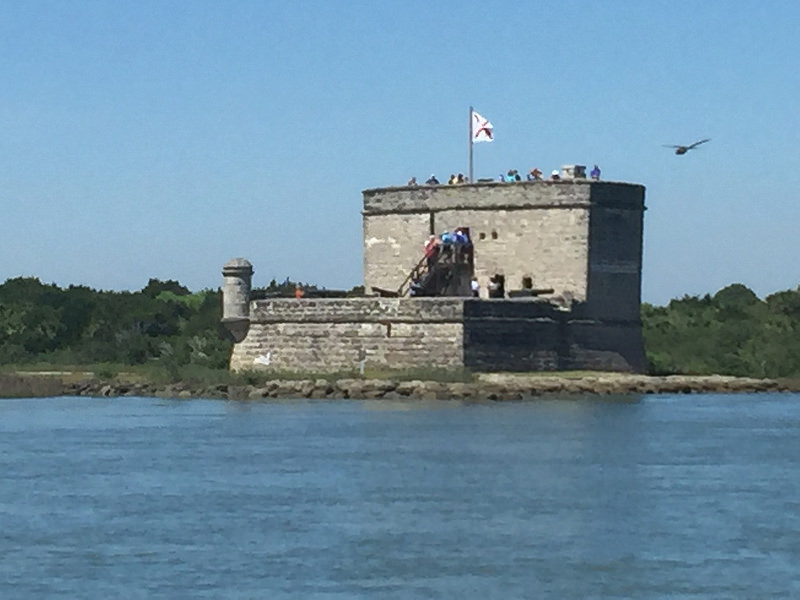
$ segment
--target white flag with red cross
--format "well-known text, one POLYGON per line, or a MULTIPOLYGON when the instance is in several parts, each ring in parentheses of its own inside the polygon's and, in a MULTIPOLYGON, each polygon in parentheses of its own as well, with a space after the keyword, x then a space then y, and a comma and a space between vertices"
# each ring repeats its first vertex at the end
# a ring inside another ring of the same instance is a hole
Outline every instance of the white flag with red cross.
POLYGON ((493 142, 493 125, 485 118, 475 111, 472 111, 471 128, 471 138, 472 142, 493 142))

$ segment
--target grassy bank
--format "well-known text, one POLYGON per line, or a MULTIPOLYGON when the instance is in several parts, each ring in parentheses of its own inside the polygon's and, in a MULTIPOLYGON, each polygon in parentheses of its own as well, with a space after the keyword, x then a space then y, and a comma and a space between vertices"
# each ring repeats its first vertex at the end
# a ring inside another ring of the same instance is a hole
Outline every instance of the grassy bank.
POLYGON ((226 369, 218 369, 194 365, 166 367, 160 364, 146 365, 126 365, 110 363, 101 363, 90 365, 69 365, 42 363, 21 365, 6 365, 0 368, 0 397, 30 397, 59 395, 66 385, 103 382, 116 386, 139 386, 162 387, 178 384, 191 389, 199 389, 226 386, 261 386, 276 381, 321 381, 334 382, 341 379, 412 381, 417 380, 444 383, 471 383, 476 381, 476 374, 460 368, 455 370, 422 368, 405 370, 367 369, 362 373, 356 370, 328 373, 289 371, 233 373, 226 369))

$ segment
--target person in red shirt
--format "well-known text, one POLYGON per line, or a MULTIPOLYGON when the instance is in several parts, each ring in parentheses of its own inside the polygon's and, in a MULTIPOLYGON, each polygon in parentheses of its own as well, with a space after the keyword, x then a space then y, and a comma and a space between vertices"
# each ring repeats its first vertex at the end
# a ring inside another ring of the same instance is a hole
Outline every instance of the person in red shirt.
POLYGON ((424 248, 424 252, 427 263, 429 267, 434 263, 437 257, 439 249, 439 240, 436 235, 431 235, 426 243, 424 248))

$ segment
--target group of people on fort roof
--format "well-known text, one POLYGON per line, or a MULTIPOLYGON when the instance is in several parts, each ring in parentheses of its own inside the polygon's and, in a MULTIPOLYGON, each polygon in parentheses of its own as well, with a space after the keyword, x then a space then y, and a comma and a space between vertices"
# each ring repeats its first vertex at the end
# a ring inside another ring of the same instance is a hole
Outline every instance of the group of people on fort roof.
MULTIPOLYGON (((451 174, 448 180, 447 184, 452 185, 469 183, 469 178, 460 173, 456 174, 451 174)), ((439 185, 440 182, 434 173, 425 181, 425 185, 439 185)), ((413 187, 419 185, 417 181, 416 177, 411 177, 406 185, 409 187, 413 187)))
MULTIPOLYGON (((509 169, 507 173, 498 175, 497 180, 501 182, 519 182, 523 180, 517 169, 509 169)), ((526 181, 543 181, 543 173, 538 167, 534 167, 525 176, 526 181)), ((590 172, 590 178, 593 180, 600 180, 601 169, 595 164, 590 172)), ((561 181, 561 175, 560 170, 556 169, 551 172, 548 181, 561 181)))
MULTIPOLYGON (((517 169, 509 169, 507 173, 498 175, 497 181, 502 182, 521 182, 523 179, 517 169)), ((538 167, 533 167, 525 176, 525 181, 544 181, 543 173, 538 167)), ((452 185, 469 183, 469 178, 460 173, 457 175, 451 174, 447 185, 452 185)), ((597 164, 595 164, 590 172, 590 178, 596 181, 600 179, 601 171, 597 164)), ((561 181, 561 175, 559 170, 555 169, 551 173, 548 179, 550 181, 561 181)), ((441 185, 435 174, 432 174, 425 182, 426 185, 441 185)), ((406 186, 413 187, 419 185, 417 181, 416 177, 411 177, 406 186)), ((492 181, 482 179, 478 181, 492 181)))
MULTIPOLYGON (((448 180, 448 185, 452 185, 469 183, 469 178, 460 173, 458 174, 451 174, 448 180)), ((426 185, 438 185, 441 183, 435 175, 433 173, 425 182, 426 185)), ((419 185, 417 181, 416 177, 411 177, 407 184, 407 186, 411 187, 419 185)))

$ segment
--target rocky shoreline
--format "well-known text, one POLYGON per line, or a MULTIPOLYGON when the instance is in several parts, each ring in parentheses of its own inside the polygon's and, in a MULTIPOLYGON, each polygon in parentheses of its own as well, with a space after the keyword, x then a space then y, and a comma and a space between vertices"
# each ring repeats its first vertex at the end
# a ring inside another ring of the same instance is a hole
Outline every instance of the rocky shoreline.
POLYGON ((433 400, 444 399, 505 401, 547 396, 656 394, 800 392, 800 380, 756 379, 715 375, 709 376, 650 376, 614 373, 574 376, 537 374, 478 374, 474 382, 406 381, 377 379, 301 380, 275 380, 254 384, 228 384, 200 385, 183 382, 160 384, 96 378, 92 376, 66 377, 61 374, 0 374, 0 397, 87 396, 110 397, 126 397, 137 396, 184 399, 195 398, 242 400, 283 399, 384 399, 391 400, 412 399, 433 400))

